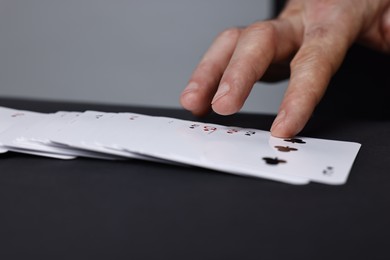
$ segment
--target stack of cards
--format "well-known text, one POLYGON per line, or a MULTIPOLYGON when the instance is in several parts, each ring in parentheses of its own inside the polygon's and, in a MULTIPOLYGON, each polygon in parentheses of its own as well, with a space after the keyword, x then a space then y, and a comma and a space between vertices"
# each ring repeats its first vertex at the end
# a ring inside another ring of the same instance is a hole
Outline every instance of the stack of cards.
POLYGON ((288 139, 273 138, 268 131, 201 123, 165 117, 157 117, 133 113, 110 113, 98 111, 63 111, 47 114, 0 107, 0 154, 9 151, 62 159, 72 159, 79 157, 113 160, 140 159, 163 163, 196 166, 239 175, 263 178, 293 184, 306 184, 310 181, 335 185, 345 184, 350 171, 361 145, 359 143, 300 137, 288 139))

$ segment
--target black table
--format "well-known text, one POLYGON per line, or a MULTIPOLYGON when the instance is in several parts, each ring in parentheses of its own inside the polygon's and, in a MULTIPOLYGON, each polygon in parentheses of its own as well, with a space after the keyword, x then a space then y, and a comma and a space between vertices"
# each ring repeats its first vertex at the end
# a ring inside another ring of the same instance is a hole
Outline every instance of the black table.
MULTIPOLYGON (((296 186, 267 180, 236 176, 205 169, 167 165, 142 161, 109 161, 81 158, 68 161, 11 153, 0 155, 0 259, 197 259, 390 259, 390 142, 389 138, 390 120, 371 117, 361 118, 335 117, 331 118, 314 116, 302 134, 311 137, 360 142, 362 146, 346 184, 341 186, 334 186, 312 183, 308 185, 296 186)), ((1 106, 44 112, 54 112, 59 110, 82 111, 89 109, 117 112, 125 111, 195 120, 187 111, 156 108, 56 102, 2 98, 0 102, 1 106)), ((209 122, 268 130, 273 120, 273 115, 241 114, 225 117, 211 115, 201 120, 209 122)))

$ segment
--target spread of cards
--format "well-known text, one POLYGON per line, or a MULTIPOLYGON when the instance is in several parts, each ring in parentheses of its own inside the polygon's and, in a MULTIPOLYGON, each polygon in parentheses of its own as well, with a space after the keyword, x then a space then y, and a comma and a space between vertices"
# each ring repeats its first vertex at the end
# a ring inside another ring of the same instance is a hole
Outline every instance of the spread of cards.
POLYGON ((117 160, 136 159, 178 165, 186 165, 211 169, 227 173, 261 178, 293 184, 305 184, 313 182, 335 185, 340 185, 346 182, 355 159, 361 146, 359 143, 302 137, 284 139, 272 137, 268 131, 196 122, 166 117, 159 117, 128 112, 116 113, 97 111, 60 111, 53 113, 44 113, 0 107, 0 154, 9 151, 61 159, 73 159, 77 157, 85 157, 98 159, 117 160))

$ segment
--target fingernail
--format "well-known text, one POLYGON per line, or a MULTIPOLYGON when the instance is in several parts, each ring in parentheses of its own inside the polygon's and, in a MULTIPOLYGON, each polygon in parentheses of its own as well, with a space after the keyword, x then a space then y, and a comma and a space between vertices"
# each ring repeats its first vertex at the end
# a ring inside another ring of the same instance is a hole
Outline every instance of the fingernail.
POLYGON ((190 82, 185 88, 183 91, 183 94, 189 92, 191 92, 198 89, 199 85, 198 84, 194 82, 190 82))
POLYGON ((229 84, 225 83, 223 83, 223 84, 219 86, 218 90, 213 99, 211 103, 212 104, 213 104, 219 99, 225 95, 229 92, 230 88, 229 84))
POLYGON ((271 127, 271 132, 276 129, 279 124, 284 120, 286 114, 285 110, 281 110, 278 114, 271 127))

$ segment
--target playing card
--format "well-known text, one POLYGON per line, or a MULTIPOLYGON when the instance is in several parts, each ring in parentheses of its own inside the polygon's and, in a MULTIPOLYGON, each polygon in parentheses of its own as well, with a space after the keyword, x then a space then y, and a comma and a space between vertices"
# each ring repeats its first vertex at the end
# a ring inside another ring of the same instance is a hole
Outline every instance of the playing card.
MULTIPOLYGON (((280 165, 275 160, 282 160, 279 171, 288 171, 299 176, 304 176, 309 178, 313 181, 330 184, 340 185, 346 182, 354 161, 361 146, 361 144, 354 142, 349 142, 303 137, 290 138, 284 139, 281 138, 269 137, 269 147, 273 152, 275 157, 269 156, 264 154, 264 161, 269 164, 280 165)), ((277 172, 271 166, 272 172, 277 172)))
MULTIPOLYGON (((85 111, 78 116, 77 119, 71 121, 64 127, 55 134, 50 137, 51 144, 57 147, 72 148, 96 153, 101 155, 106 154, 107 156, 130 159, 140 159, 154 161, 160 161, 151 157, 150 157, 132 153, 127 151, 107 148, 98 144, 96 140, 98 135, 106 130, 106 126, 110 125, 109 119, 118 114, 114 113, 109 113, 98 111, 85 111)), ((109 132, 110 136, 113 134, 109 132)), ((125 135, 128 136, 129 132, 125 135)))
MULTIPOLYGON (((145 128, 143 132, 138 134, 138 142, 121 142, 121 147, 132 152, 143 154, 166 160, 179 162, 185 164, 217 170, 240 175, 265 178, 295 184, 305 184, 309 182, 308 178, 287 174, 273 174, 266 171, 261 168, 259 163, 253 163, 249 164, 238 160, 229 154, 229 150, 234 150, 237 148, 220 138, 215 139, 214 135, 222 126, 161 117, 152 126, 145 128)), ((239 150, 238 154, 244 154, 251 151, 246 150, 239 150)), ((245 162, 251 162, 249 159, 245 162)))
POLYGON ((219 147, 218 151, 214 148, 206 151, 206 158, 216 164, 223 164, 230 168, 238 166, 238 169, 259 170, 276 175, 293 175, 306 178, 314 182, 318 182, 336 185, 344 184, 347 179, 353 163, 361 145, 357 143, 301 137, 286 139, 277 138, 271 136, 270 132, 253 129, 239 129, 232 127, 226 127, 222 126, 213 133, 213 138, 207 142, 210 147, 219 147))
POLYGON ((38 124, 32 126, 24 132, 21 138, 26 141, 44 144, 49 144, 51 137, 58 134, 58 132, 72 122, 75 121, 82 112, 74 111, 59 111, 49 115, 43 120, 38 124))
MULTIPOLYGON (((8 121, 12 123, 7 129, 1 132, 0 141, 5 148, 7 150, 20 153, 24 153, 61 159, 72 159, 78 156, 87 154, 84 152, 80 152, 61 148, 51 147, 41 143, 34 143, 28 139, 35 139, 34 132, 38 135, 44 133, 43 129, 47 130, 47 126, 52 120, 54 116, 58 114, 51 114, 33 113, 26 111, 6 111, 13 113, 8 113, 8 121)), ((92 157, 102 158, 102 156, 94 156, 92 157)))
POLYGON ((31 151, 36 151, 41 153, 60 154, 66 156, 67 158, 72 157, 84 157, 100 159, 108 159, 112 160, 123 159, 123 157, 85 150, 67 146, 61 146, 51 142, 50 138, 59 134, 60 131, 69 124, 76 120, 81 113, 79 112, 72 112, 60 111, 56 113, 48 115, 45 119, 33 125, 21 133, 18 138, 7 144, 7 148, 11 149, 27 149, 31 151))
POLYGON ((361 145, 356 143, 316 139, 312 138, 297 139, 279 139, 271 136, 270 132, 254 129, 247 129, 180 120, 160 118, 160 124, 144 129, 143 135, 138 136, 139 142, 120 142, 123 149, 164 159, 236 174, 247 175, 295 183, 299 182, 304 183, 310 181, 332 184, 342 184, 346 181, 354 160, 361 145))
POLYGON ((76 157, 71 155, 66 155, 54 153, 44 152, 39 152, 39 150, 22 149, 10 147, 8 150, 12 152, 20 153, 38 156, 45 157, 53 158, 58 159, 62 159, 66 160, 69 159, 73 159, 76 157))
POLYGON ((102 159, 124 159, 123 155, 112 153, 108 154, 103 151, 92 150, 83 143, 83 139, 93 135, 100 128, 94 128, 95 126, 92 121, 86 120, 85 112, 74 112, 70 114, 63 111, 57 115, 55 119, 51 123, 47 130, 40 134, 40 136, 35 135, 35 137, 29 139, 31 140, 45 144, 52 149, 61 149, 70 151, 78 156, 102 159))
POLYGON ((353 142, 346 142, 302 137, 300 138, 284 139, 272 137, 269 131, 263 131, 255 129, 243 129, 221 126, 212 133, 213 137, 207 141, 208 148, 205 153, 206 160, 210 161, 214 164, 222 164, 229 168, 238 167, 237 169, 246 169, 249 171, 264 171, 271 174, 277 175, 281 174, 286 175, 292 175, 306 178, 314 182, 326 183, 336 185, 344 184, 346 182, 355 158, 361 146, 360 144, 353 142))
MULTIPOLYGON (((159 119, 155 117, 133 113, 122 112, 124 113, 116 113, 109 116, 104 115, 99 118, 99 131, 92 136, 84 137, 82 143, 92 149, 102 149, 113 152, 126 154, 132 158, 178 165, 182 165, 178 162, 161 159, 145 154, 134 153, 128 150, 122 148, 122 144, 124 143, 136 145, 140 145, 148 140, 147 133, 149 128, 159 127, 154 123, 159 119)), ((94 117, 94 111, 87 111, 85 115, 86 116, 94 117)))
MULTIPOLYGON (((4 107, 0 107, 0 123, 1 121, 0 128, 0 136, 2 132, 3 132, 15 123, 19 118, 17 115, 17 113, 22 113, 18 110, 12 109, 4 107)), ((7 151, 7 150, 0 141, 0 153, 8 152, 7 151)))
POLYGON ((303 137, 285 139, 272 137, 269 131, 189 121, 166 117, 157 117, 127 112, 117 113, 108 113, 100 111, 62 111, 46 114, 0 107, 0 152, 11 151, 63 159, 71 159, 79 156, 102 159, 139 159, 174 164, 196 166, 239 175, 264 178, 294 184, 306 184, 310 181, 335 185, 343 184, 347 181, 349 173, 361 145, 359 143, 303 137))
POLYGON ((23 132, 34 124, 45 118, 46 114, 40 113, 21 110, 17 110, 0 107, 0 143, 1 151, 4 152, 10 149, 5 146, 18 137, 23 132))

